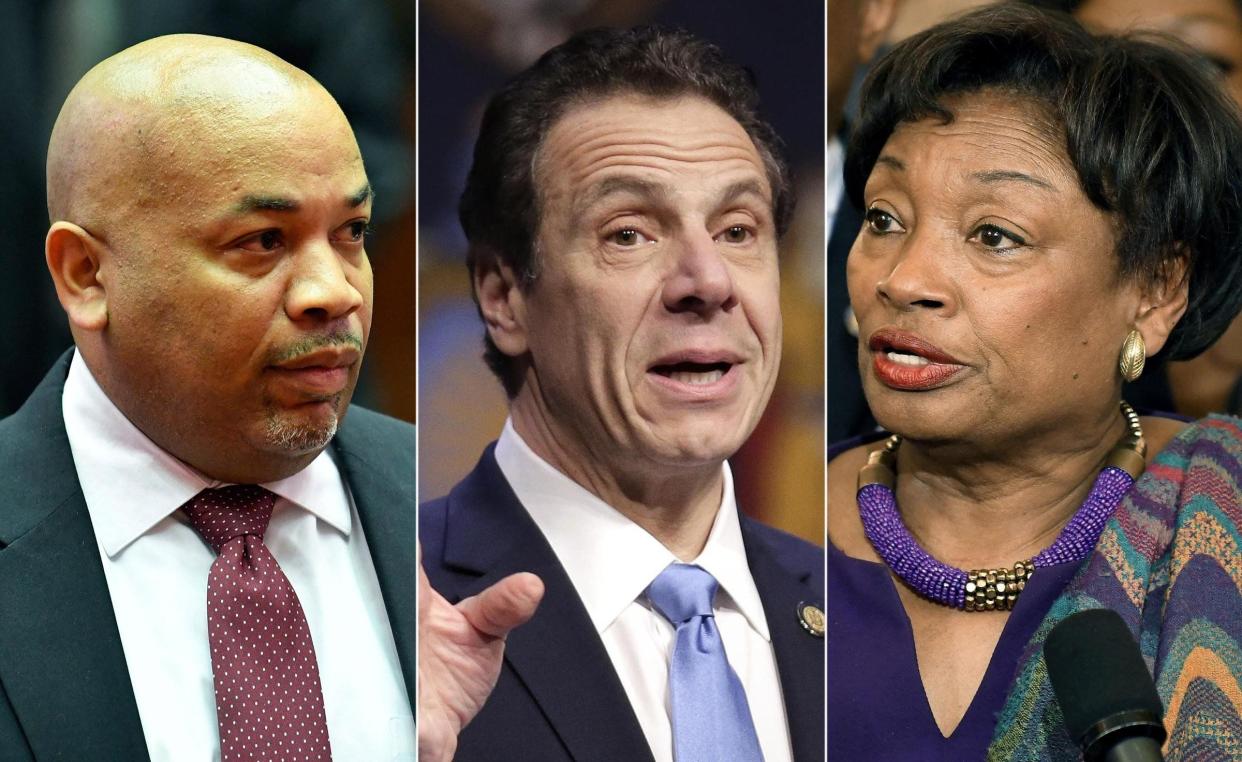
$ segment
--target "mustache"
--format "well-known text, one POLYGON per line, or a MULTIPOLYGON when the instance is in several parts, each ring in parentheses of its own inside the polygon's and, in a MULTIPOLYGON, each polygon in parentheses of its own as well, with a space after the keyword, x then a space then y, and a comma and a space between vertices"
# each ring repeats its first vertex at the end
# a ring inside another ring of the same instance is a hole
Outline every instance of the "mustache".
POLYGON ((343 328, 332 332, 308 336, 291 345, 273 350, 266 359, 266 364, 273 365, 284 363, 321 349, 346 346, 354 348, 361 354, 364 350, 362 336, 347 328, 343 328))

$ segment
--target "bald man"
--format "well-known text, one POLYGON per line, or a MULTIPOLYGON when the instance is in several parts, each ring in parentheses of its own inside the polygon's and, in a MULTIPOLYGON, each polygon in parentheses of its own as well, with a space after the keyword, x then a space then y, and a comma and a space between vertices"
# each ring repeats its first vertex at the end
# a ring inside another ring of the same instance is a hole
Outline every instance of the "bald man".
POLYGON ((148 40, 99 64, 69 93, 47 149, 49 228, 44 255, 75 342, 18 413, 0 422, 0 754, 6 760, 413 759, 414 511, 412 427, 357 408, 346 413, 367 342, 372 309, 372 274, 364 247, 372 194, 353 132, 332 97, 309 76, 259 48, 221 39, 183 35, 148 40))

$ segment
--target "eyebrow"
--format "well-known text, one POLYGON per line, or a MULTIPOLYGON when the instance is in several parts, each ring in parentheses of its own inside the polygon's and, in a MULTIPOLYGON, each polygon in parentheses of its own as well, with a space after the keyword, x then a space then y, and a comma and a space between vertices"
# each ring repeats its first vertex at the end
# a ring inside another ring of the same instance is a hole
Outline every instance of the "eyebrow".
POLYGON ((1052 191, 1056 191, 1055 187, 1049 182, 1041 178, 1021 172, 1009 170, 990 170, 972 173, 971 177, 985 183, 1019 182, 1052 191))
POLYGON ((889 166, 898 171, 904 171, 906 168, 905 164, 901 160, 889 155, 881 155, 876 161, 876 165, 883 164, 889 166))
MULTIPOLYGON (((293 212, 299 210, 301 206, 299 202, 289 197, 258 194, 248 194, 234 207, 234 211, 240 214, 246 214, 259 211, 286 212, 293 212)), ((374 191, 368 182, 362 186, 359 190, 345 198, 344 202, 347 207, 352 209, 361 206, 368 200, 374 198, 374 191)))
POLYGON ((372 186, 367 182, 356 192, 347 198, 345 202, 347 207, 354 208, 361 206, 368 200, 374 200, 375 195, 372 186))
POLYGON ((720 197, 720 204, 722 205, 730 203, 745 195, 753 195, 770 204, 771 200, 765 191, 763 186, 757 179, 750 179, 739 181, 727 187, 720 197))
MULTIPOLYGON (((610 195, 628 193, 647 198, 666 199, 670 194, 664 185, 633 177, 611 177, 602 181, 587 192, 576 206, 575 211, 579 214, 610 195)), ((763 186, 758 180, 752 178, 735 182, 724 189, 720 195, 718 205, 724 205, 730 203, 745 195, 754 195, 770 204, 770 199, 763 186)))
POLYGON ((255 194, 248 194, 233 208, 236 212, 244 214, 259 211, 289 212, 298 210, 300 206, 298 202, 287 197, 271 196, 255 194))

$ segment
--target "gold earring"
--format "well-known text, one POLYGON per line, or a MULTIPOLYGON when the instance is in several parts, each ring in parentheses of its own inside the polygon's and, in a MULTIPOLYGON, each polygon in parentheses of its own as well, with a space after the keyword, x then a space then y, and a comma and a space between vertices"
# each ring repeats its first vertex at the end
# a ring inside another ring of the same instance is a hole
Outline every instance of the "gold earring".
POLYGON ((1139 378, 1144 368, 1146 356, 1146 346, 1142 335, 1137 329, 1132 329, 1128 334, 1122 344, 1119 366, 1120 373, 1125 381, 1132 382, 1139 378))

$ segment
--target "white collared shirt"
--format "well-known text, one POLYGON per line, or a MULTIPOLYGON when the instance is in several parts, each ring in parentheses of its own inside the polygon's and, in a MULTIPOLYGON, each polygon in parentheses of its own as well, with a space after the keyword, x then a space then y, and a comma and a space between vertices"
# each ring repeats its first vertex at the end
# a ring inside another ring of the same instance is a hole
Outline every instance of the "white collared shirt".
MULTIPOLYGON (((128 420, 102 390, 76 351, 64 386, 63 413, 75 466, 92 522, 146 741, 153 762, 219 760, 220 754, 206 612, 208 574, 216 555, 188 524, 180 507, 203 489, 224 485, 211 481, 158 447, 128 420)), ((392 634, 368 547, 348 490, 326 451, 298 474, 262 486, 279 496, 264 541, 294 587, 305 613, 317 658, 333 755, 336 760, 414 760, 414 724, 392 634)))
MULTIPOLYGON (((549 542, 576 589, 610 657, 657 762, 673 762, 673 751, 668 684, 668 666, 674 643, 674 627, 650 605, 644 590, 667 565, 679 560, 652 535, 536 455, 514 430, 511 420, 507 422, 495 449, 496 460, 511 488, 549 542)), ((695 559, 680 559, 700 566, 716 578, 720 586, 714 605, 715 616, 729 661, 745 689, 761 749, 767 762, 784 762, 793 756, 775 657, 761 601, 747 563, 728 464, 723 465, 724 486, 722 503, 702 553, 695 559)))

